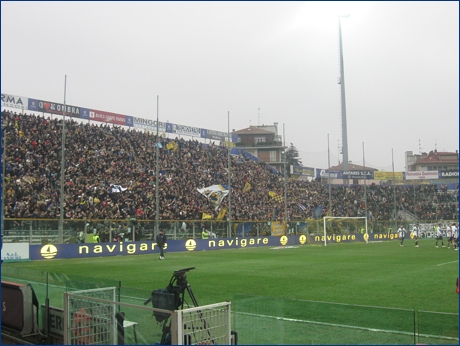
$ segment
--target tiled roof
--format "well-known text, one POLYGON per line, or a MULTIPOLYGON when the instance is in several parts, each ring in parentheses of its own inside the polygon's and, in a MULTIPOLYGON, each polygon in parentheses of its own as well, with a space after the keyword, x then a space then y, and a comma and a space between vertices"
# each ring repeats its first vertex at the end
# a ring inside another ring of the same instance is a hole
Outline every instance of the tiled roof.
POLYGON ((458 163, 458 157, 454 159, 453 156, 457 154, 456 153, 448 152, 430 152, 427 156, 420 159, 416 161, 416 164, 433 163, 458 163))

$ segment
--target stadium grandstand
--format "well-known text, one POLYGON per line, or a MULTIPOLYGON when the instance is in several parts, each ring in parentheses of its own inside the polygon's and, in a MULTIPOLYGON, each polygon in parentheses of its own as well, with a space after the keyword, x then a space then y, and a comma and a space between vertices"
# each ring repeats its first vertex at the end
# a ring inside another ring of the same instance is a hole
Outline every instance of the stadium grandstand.
MULTIPOLYGON (((347 217, 365 216, 366 210, 369 220, 395 220, 394 216, 405 212, 424 220, 458 220, 458 183, 453 190, 442 184, 400 185, 399 186, 368 184, 365 199, 363 185, 331 185, 331 206, 329 207, 329 186, 320 179, 310 181, 289 179, 285 186, 282 174, 242 150, 238 150, 231 154, 231 220, 263 221, 319 219, 327 215, 347 217), (286 208, 283 198, 286 194, 287 198, 286 208)), ((65 157, 64 218, 74 220, 126 220, 147 221, 156 219, 155 195, 156 137, 152 133, 99 123, 83 123, 68 119, 66 123, 66 153, 65 157)), ((2 110, 2 121, 4 152, 4 218, 6 230, 19 227, 22 219, 60 219, 60 179, 62 118, 20 113, 2 110)), ((202 143, 196 140, 174 139, 159 136, 159 220, 210 220, 226 219, 228 211, 227 197, 222 200, 218 207, 197 190, 210 186, 228 184, 228 148, 220 143, 202 143)))

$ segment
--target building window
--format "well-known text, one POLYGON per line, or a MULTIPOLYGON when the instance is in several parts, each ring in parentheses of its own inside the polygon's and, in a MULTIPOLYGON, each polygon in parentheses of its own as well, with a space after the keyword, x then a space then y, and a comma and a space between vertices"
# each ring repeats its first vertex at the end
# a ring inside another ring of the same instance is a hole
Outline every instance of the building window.
POLYGON ((265 137, 254 137, 254 140, 256 144, 261 143, 265 143, 266 141, 265 137))
POLYGON ((274 150, 270 151, 270 162, 276 162, 276 160, 277 162, 276 151, 272 151, 274 150))

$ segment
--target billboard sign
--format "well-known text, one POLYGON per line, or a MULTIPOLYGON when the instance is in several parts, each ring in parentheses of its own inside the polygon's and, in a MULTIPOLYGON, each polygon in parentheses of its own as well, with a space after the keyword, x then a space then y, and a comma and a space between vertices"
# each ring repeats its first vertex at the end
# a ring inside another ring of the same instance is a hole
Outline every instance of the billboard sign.
POLYGON ((64 105, 64 104, 46 101, 41 100, 29 99, 28 106, 28 110, 39 112, 54 114, 63 115, 65 114, 67 116, 84 119, 85 114, 87 114, 87 109, 76 106, 68 105, 64 105))
POLYGON ((1 103, 2 107, 16 108, 19 109, 28 109, 28 98, 7 94, 3 94, 2 92, 1 97, 1 103))
POLYGON ((385 180, 389 181, 396 180, 403 180, 403 172, 394 172, 394 175, 393 172, 375 171, 374 174, 374 180, 385 180))
POLYGON ((92 121, 96 121, 108 123, 113 124, 126 126, 126 117, 127 116, 114 113, 102 111, 97 110, 89 109, 89 120, 92 121))
MULTIPOLYGON (((156 131, 157 127, 157 122, 156 120, 146 119, 135 117, 133 117, 133 125, 136 129, 137 128, 145 129, 149 131, 156 131)), ((166 128, 166 124, 160 121, 158 123, 158 128, 159 132, 165 132, 166 128)))
POLYGON ((409 172, 405 172, 406 181, 407 180, 422 180, 435 179, 439 179, 439 176, 438 171, 407 171, 409 172))
POLYGON ((458 178, 459 176, 459 172, 458 170, 456 171, 442 171, 440 172, 441 178, 458 178))
POLYGON ((360 170, 349 170, 347 171, 342 171, 341 174, 343 179, 374 179, 374 171, 360 170))
POLYGON ((314 176, 315 174, 315 168, 307 167, 295 166, 291 166, 292 168, 291 174, 306 176, 314 176))
MULTIPOLYGON (((196 137, 200 137, 201 133, 200 128, 190 126, 175 124, 171 124, 172 126, 168 128, 172 131, 170 133, 182 135, 186 135, 196 137)), ((169 132, 167 127, 167 132, 169 132)))

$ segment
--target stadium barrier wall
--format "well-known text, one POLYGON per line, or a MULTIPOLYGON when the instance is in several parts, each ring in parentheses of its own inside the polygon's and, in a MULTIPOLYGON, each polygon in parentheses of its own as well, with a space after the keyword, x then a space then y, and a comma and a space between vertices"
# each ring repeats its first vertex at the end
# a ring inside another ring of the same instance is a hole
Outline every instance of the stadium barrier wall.
MULTIPOLYGON (((290 220, 285 226, 282 222, 267 220, 263 221, 241 220, 232 220, 232 234, 228 234, 228 221, 210 220, 163 220, 159 222, 159 228, 163 229, 169 240, 190 239, 201 239, 201 234, 203 227, 218 238, 250 237, 313 234, 324 232, 323 219, 290 220)), ((99 234, 101 242, 112 241, 116 238, 125 241, 154 240, 154 236, 155 220, 105 220, 92 219, 90 220, 65 220, 63 227, 63 243, 92 242, 94 233, 99 234)), ((3 243, 9 243, 13 242, 35 244, 58 243, 58 220, 50 219, 16 219, 6 218, 2 229, 3 243)), ((415 220, 398 220, 396 225, 395 221, 382 220, 368 220, 368 233, 396 233, 396 227, 402 224, 409 232, 415 220)), ((331 223, 332 227, 327 229, 327 233, 338 234, 350 234, 359 233, 362 226, 359 221, 344 218, 335 220, 331 223)), ((445 221, 418 221, 422 227, 422 236, 433 230, 433 226, 440 222, 444 224, 457 221, 443 220, 445 221)))

